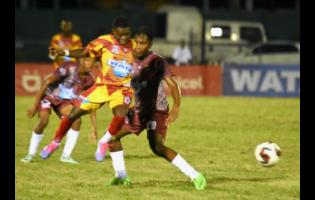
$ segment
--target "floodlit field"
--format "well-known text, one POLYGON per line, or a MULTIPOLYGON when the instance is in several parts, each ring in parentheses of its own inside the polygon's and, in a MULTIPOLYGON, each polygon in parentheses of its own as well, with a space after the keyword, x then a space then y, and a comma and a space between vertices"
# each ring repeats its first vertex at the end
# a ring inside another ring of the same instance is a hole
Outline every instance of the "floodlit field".
MULTIPOLYGON (((139 136, 129 136, 123 139, 125 154, 126 167, 133 184, 129 186, 108 186, 114 174, 110 157, 106 158, 104 162, 98 163, 94 160, 94 153, 97 145, 88 139, 90 128, 89 116, 84 116, 81 134, 78 143, 73 153, 73 157, 82 163, 78 165, 63 164, 59 160, 63 146, 47 160, 41 160, 39 156, 32 163, 26 164, 19 161, 26 154, 32 130, 38 119, 27 119, 25 111, 33 101, 33 97, 16 97, 15 108, 16 122, 15 143, 15 186, 17 200, 49 200, 53 199, 64 200, 93 200, 98 199, 111 200, 149 200, 176 199, 180 200, 203 199, 230 200, 244 199, 251 200, 292 200, 300 199, 300 99, 274 98, 222 97, 183 97, 180 118, 170 128, 167 136, 166 145, 176 150, 191 164, 206 176, 208 184, 204 191, 197 191, 186 177, 170 163, 156 156, 151 152, 144 132, 139 136), (282 157, 278 165, 270 168, 265 168, 257 164, 254 158, 254 150, 256 145, 262 142, 270 140, 278 144, 282 149, 282 157)), ((112 115, 105 105, 98 113, 98 125, 99 135, 102 135, 112 115)), ((51 140, 58 123, 57 117, 53 114, 40 146, 40 150, 51 140)))

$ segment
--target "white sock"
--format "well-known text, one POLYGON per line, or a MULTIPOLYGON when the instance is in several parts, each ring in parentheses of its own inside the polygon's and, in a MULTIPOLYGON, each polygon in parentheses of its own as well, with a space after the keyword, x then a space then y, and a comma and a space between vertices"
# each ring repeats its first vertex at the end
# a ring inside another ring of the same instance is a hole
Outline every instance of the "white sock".
POLYGON ((104 143, 108 143, 110 140, 111 142, 112 136, 107 130, 106 132, 102 138, 101 137, 100 142, 104 143))
POLYGON ((100 139, 98 144, 99 144, 97 147, 97 152, 101 151, 100 150, 100 146, 101 147, 100 143, 109 143, 111 141, 112 137, 112 136, 107 130, 106 132, 101 139, 100 139))
POLYGON ((36 154, 38 146, 39 146, 39 144, 43 137, 43 134, 38 134, 33 131, 32 134, 30 142, 29 150, 28 154, 34 156, 36 154))
POLYGON ((62 155, 66 157, 69 157, 71 154, 77 142, 77 140, 79 136, 79 131, 77 131, 73 129, 69 129, 68 133, 67 131, 67 136, 65 145, 63 150, 63 154, 62 155))
POLYGON ((174 159, 173 159, 171 163, 175 166, 182 172, 192 180, 197 177, 198 173, 190 164, 188 164, 178 153, 174 159))
POLYGON ((115 171, 115 177, 123 178, 127 176, 127 174, 125 166, 124 158, 124 154, 123 150, 115 152, 110 152, 110 156, 111 156, 113 167, 115 171))

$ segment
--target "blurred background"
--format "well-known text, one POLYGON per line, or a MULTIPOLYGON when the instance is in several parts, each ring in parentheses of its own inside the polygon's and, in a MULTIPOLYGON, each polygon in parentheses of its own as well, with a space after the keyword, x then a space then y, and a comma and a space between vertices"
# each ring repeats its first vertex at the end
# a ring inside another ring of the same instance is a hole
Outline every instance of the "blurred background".
POLYGON ((16 95, 30 95, 37 91, 44 76, 51 70, 52 61, 48 56, 48 49, 54 35, 61 32, 61 20, 68 20, 72 22, 72 32, 81 37, 83 46, 97 37, 110 32, 113 19, 118 16, 124 16, 129 19, 133 30, 138 26, 144 25, 149 26, 155 37, 152 49, 165 57, 172 66, 184 95, 208 95, 212 96, 229 95, 262 96, 299 96, 300 68, 300 0, 157 0, 153 1, 149 0, 15 0, 15 29, 16 95))
POLYGON ((99 35, 110 32, 112 20, 119 15, 128 16, 133 27, 141 25, 149 25, 154 33, 156 40, 153 48, 172 62, 172 52, 182 38, 186 41, 192 53, 191 63, 212 63, 219 62, 228 57, 233 56, 245 51, 261 42, 276 40, 299 42, 300 38, 299 26, 300 0, 294 0, 177 0, 158 0, 154 1, 148 0, 15 0, 15 53, 16 61, 44 61, 49 61, 47 50, 51 37, 60 31, 60 20, 67 19, 73 22, 73 32, 81 36, 84 45, 99 35), (215 35, 215 30, 223 30, 223 35, 215 35))

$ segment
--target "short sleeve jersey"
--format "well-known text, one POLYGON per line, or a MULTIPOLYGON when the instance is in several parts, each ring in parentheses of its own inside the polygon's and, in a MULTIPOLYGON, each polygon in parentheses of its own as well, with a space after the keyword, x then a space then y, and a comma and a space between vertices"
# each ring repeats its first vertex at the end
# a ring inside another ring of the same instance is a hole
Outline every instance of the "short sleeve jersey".
POLYGON ((82 42, 80 37, 76 34, 72 34, 71 37, 66 37, 61 34, 57 34, 53 36, 50 43, 50 46, 54 48, 58 48, 70 50, 81 49, 82 47, 82 42))
POLYGON ((91 73, 87 73, 86 75, 82 76, 80 76, 78 72, 79 66, 78 62, 65 62, 64 64, 60 66, 61 67, 52 72, 54 76, 59 78, 59 81, 50 85, 49 86, 45 92, 45 95, 50 96, 48 95, 52 95, 55 97, 63 99, 70 99, 77 98, 80 93, 84 90, 88 88, 93 85, 94 81, 94 79, 91 73))
POLYGON ((102 67, 101 73, 95 82, 99 84, 104 84, 114 86, 119 86, 130 87, 131 76, 133 59, 132 50, 134 46, 134 43, 131 39, 128 44, 123 46, 118 43, 111 34, 107 34, 109 35, 104 35, 99 37, 88 44, 85 51, 88 51, 91 57, 96 57, 100 58, 102 67))
POLYGON ((133 73, 134 79, 142 83, 142 86, 140 86, 139 91, 141 90, 143 91, 138 93, 136 88, 136 105, 139 105, 145 102, 151 102, 153 107, 155 107, 156 110, 165 111, 168 109, 168 104, 163 84, 162 79, 173 76, 170 67, 165 59, 157 54, 152 51, 145 59, 141 60, 135 60, 133 67, 133 73), (141 98, 141 93, 144 95, 141 98), (137 98, 137 93, 139 95, 137 98))

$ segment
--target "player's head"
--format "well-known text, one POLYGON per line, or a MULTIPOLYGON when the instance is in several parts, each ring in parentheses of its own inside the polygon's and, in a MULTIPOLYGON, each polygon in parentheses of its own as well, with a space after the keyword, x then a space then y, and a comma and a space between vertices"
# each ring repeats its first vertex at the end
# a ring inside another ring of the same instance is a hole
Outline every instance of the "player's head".
POLYGON ((96 59, 91 57, 83 57, 79 59, 80 66, 79 71, 79 73, 83 73, 88 72, 91 70, 95 63, 96 59))
POLYGON ((72 22, 68 20, 62 20, 60 24, 60 28, 62 33, 66 34, 70 34, 72 31, 72 22))
POLYGON ((133 55, 138 58, 141 57, 145 56, 149 51, 150 47, 151 49, 153 38, 153 36, 151 32, 148 27, 144 27, 144 26, 137 29, 134 35, 134 40, 136 44, 135 49, 134 47, 133 55))
POLYGON ((124 45, 128 43, 130 38, 131 28, 128 19, 124 17, 118 17, 114 19, 112 26, 112 32, 113 36, 117 41, 119 44, 124 45))

